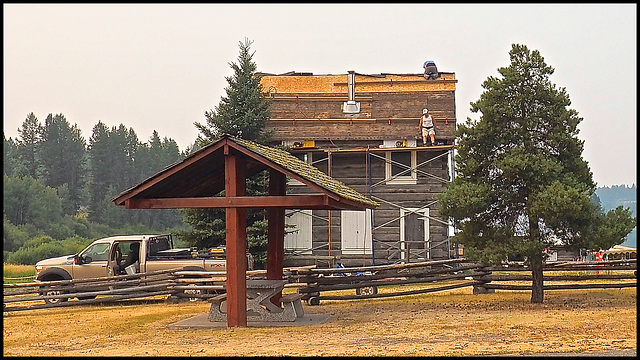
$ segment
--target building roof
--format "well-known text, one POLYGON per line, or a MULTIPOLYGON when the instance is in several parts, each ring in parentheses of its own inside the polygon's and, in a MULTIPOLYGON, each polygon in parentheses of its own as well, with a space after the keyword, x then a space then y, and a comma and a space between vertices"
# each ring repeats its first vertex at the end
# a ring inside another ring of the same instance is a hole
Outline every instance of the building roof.
MULTIPOLYGON (((330 177, 314 167, 284 151, 227 135, 223 135, 219 140, 202 148, 184 159, 171 165, 137 185, 121 193, 111 201, 115 204, 129 208, 178 208, 201 207, 205 208, 222 207, 231 207, 229 202, 221 202, 220 197, 213 198, 225 189, 225 152, 230 151, 236 156, 240 156, 245 160, 247 178, 266 169, 273 169, 297 180, 320 193, 323 197, 322 201, 314 201, 313 205, 288 202, 284 205, 269 204, 268 206, 277 206, 300 209, 361 210, 378 206, 379 204, 337 180, 330 177)), ((258 208, 267 201, 255 202, 258 208)), ((251 207, 248 200, 243 207, 251 207)), ((291 194, 290 198, 297 197, 291 194)))
POLYGON ((602 252, 609 254, 624 253, 631 252, 635 252, 638 250, 635 248, 633 248, 625 246, 620 245, 616 245, 611 248, 602 252))
POLYGON ((283 150, 258 144, 254 142, 236 138, 235 141, 246 148, 287 169, 309 181, 335 194, 351 200, 375 207, 379 205, 378 203, 349 187, 340 181, 333 178, 324 173, 317 168, 303 161, 283 150))

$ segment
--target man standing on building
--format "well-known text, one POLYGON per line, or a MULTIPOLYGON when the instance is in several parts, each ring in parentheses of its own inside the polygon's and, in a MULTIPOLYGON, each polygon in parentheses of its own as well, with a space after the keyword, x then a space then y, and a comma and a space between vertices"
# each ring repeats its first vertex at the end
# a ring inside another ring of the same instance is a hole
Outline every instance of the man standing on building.
POLYGON ((431 141, 431 145, 434 146, 435 144, 435 135, 433 119, 429 113, 427 108, 424 108, 422 117, 420 119, 419 129, 421 129, 421 133, 423 141, 423 145, 426 146, 427 140, 427 136, 429 136, 431 141))

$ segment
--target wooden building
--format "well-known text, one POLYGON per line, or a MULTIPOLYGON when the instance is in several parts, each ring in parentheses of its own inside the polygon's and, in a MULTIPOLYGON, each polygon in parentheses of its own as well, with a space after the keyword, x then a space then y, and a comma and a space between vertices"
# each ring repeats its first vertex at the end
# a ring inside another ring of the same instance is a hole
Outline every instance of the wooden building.
MULTIPOLYGON (((346 266, 383 264, 423 261, 427 259, 445 259, 456 256, 456 247, 450 243, 449 223, 438 215, 439 204, 435 196, 445 190, 453 175, 453 153, 456 123, 455 102, 455 73, 441 72, 436 80, 426 80, 422 74, 361 74, 351 71, 338 75, 315 75, 311 73, 259 74, 266 95, 272 98, 271 117, 266 129, 273 130, 273 145, 290 146, 292 154, 381 204, 376 210, 354 211, 303 210, 287 212, 288 233, 285 238, 286 264, 290 266, 313 264, 320 266, 334 266, 338 262, 346 266), (435 124, 436 144, 423 144, 418 122, 424 108, 428 108, 435 124)), ((287 192, 303 194, 307 189, 290 179, 287 192)))

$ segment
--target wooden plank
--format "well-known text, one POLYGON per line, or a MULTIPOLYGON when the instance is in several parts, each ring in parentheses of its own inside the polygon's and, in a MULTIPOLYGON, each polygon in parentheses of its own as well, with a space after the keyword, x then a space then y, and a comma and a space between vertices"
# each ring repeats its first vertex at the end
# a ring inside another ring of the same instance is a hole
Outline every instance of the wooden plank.
MULTIPOLYGON (((390 125, 388 119, 379 119, 374 122, 364 122, 360 123, 355 120, 352 122, 326 122, 322 120, 312 121, 269 121, 266 126, 266 130, 273 130, 273 141, 294 140, 343 140, 356 141, 376 139, 402 139, 406 138, 417 139, 421 137, 417 127, 418 117, 413 121, 403 121, 391 119, 390 125)), ((444 119, 440 120, 436 119, 435 124, 436 139, 451 142, 455 137, 455 121, 444 119)))
POLYGON ((154 199, 130 199, 126 201, 126 207, 133 209, 164 209, 187 208, 292 208, 290 209, 303 208, 320 208, 327 205, 326 195, 285 195, 283 196, 239 196, 233 197, 229 196, 223 197, 156 198, 154 199))

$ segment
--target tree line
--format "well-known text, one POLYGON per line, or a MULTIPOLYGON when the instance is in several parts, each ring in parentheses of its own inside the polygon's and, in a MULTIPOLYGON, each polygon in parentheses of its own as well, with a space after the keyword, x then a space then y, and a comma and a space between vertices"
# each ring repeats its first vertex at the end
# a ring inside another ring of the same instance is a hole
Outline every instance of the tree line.
MULTIPOLYGON (((121 192, 133 186, 156 173, 168 165, 184 158, 196 145, 182 152, 174 140, 166 137, 162 138, 155 130, 147 142, 141 141, 134 130, 123 125, 109 127, 100 121, 93 127, 91 137, 86 141, 76 123, 72 125, 63 114, 48 114, 43 124, 34 113, 29 113, 22 124, 15 139, 4 136, 3 196, 3 260, 7 260, 8 255, 22 248, 35 248, 45 243, 51 243, 48 247, 60 247, 72 250, 74 244, 81 248, 91 239, 138 229, 145 232, 183 226, 182 215, 178 210, 162 210, 156 211, 128 210, 114 206, 110 200, 121 192)), ((19 262, 33 262, 33 257, 24 258, 25 249, 19 262)))
MULTIPOLYGON (((14 263, 31 264, 44 258, 75 253, 97 238, 119 234, 169 232, 177 235, 182 245, 206 248, 224 245, 226 236, 224 209, 136 210, 116 206, 110 201, 119 194, 226 134, 265 144, 270 140, 270 133, 264 130, 270 114, 270 100, 265 98, 250 47, 252 42, 246 39, 239 43, 240 51, 237 63, 230 62, 234 75, 227 77, 226 95, 215 108, 205 112, 205 123, 193 123, 201 133, 185 151, 181 153, 174 139, 161 138, 155 130, 148 142, 141 142, 134 130, 121 124, 110 128, 100 121, 93 128, 89 140, 85 140, 77 126, 69 123, 63 114, 49 114, 42 125, 33 112, 28 114, 21 127, 17 139, 4 137, 4 215, 3 260, 14 263)), ((259 267, 266 258, 267 226, 265 210, 252 209, 247 212, 247 233, 248 247, 259 267)), ((267 178, 263 172, 247 179, 247 195, 267 194, 267 178)))
MULTIPOLYGON (((629 209, 633 217, 637 217, 637 204, 636 200, 637 188, 635 184, 629 186, 625 184, 620 185, 616 185, 600 187, 596 189, 596 194, 601 205, 604 211, 608 211, 617 208, 619 205, 629 209)), ((622 245, 625 245, 635 247, 637 243, 637 227, 633 227, 635 228, 627 235, 626 239, 622 245)))

